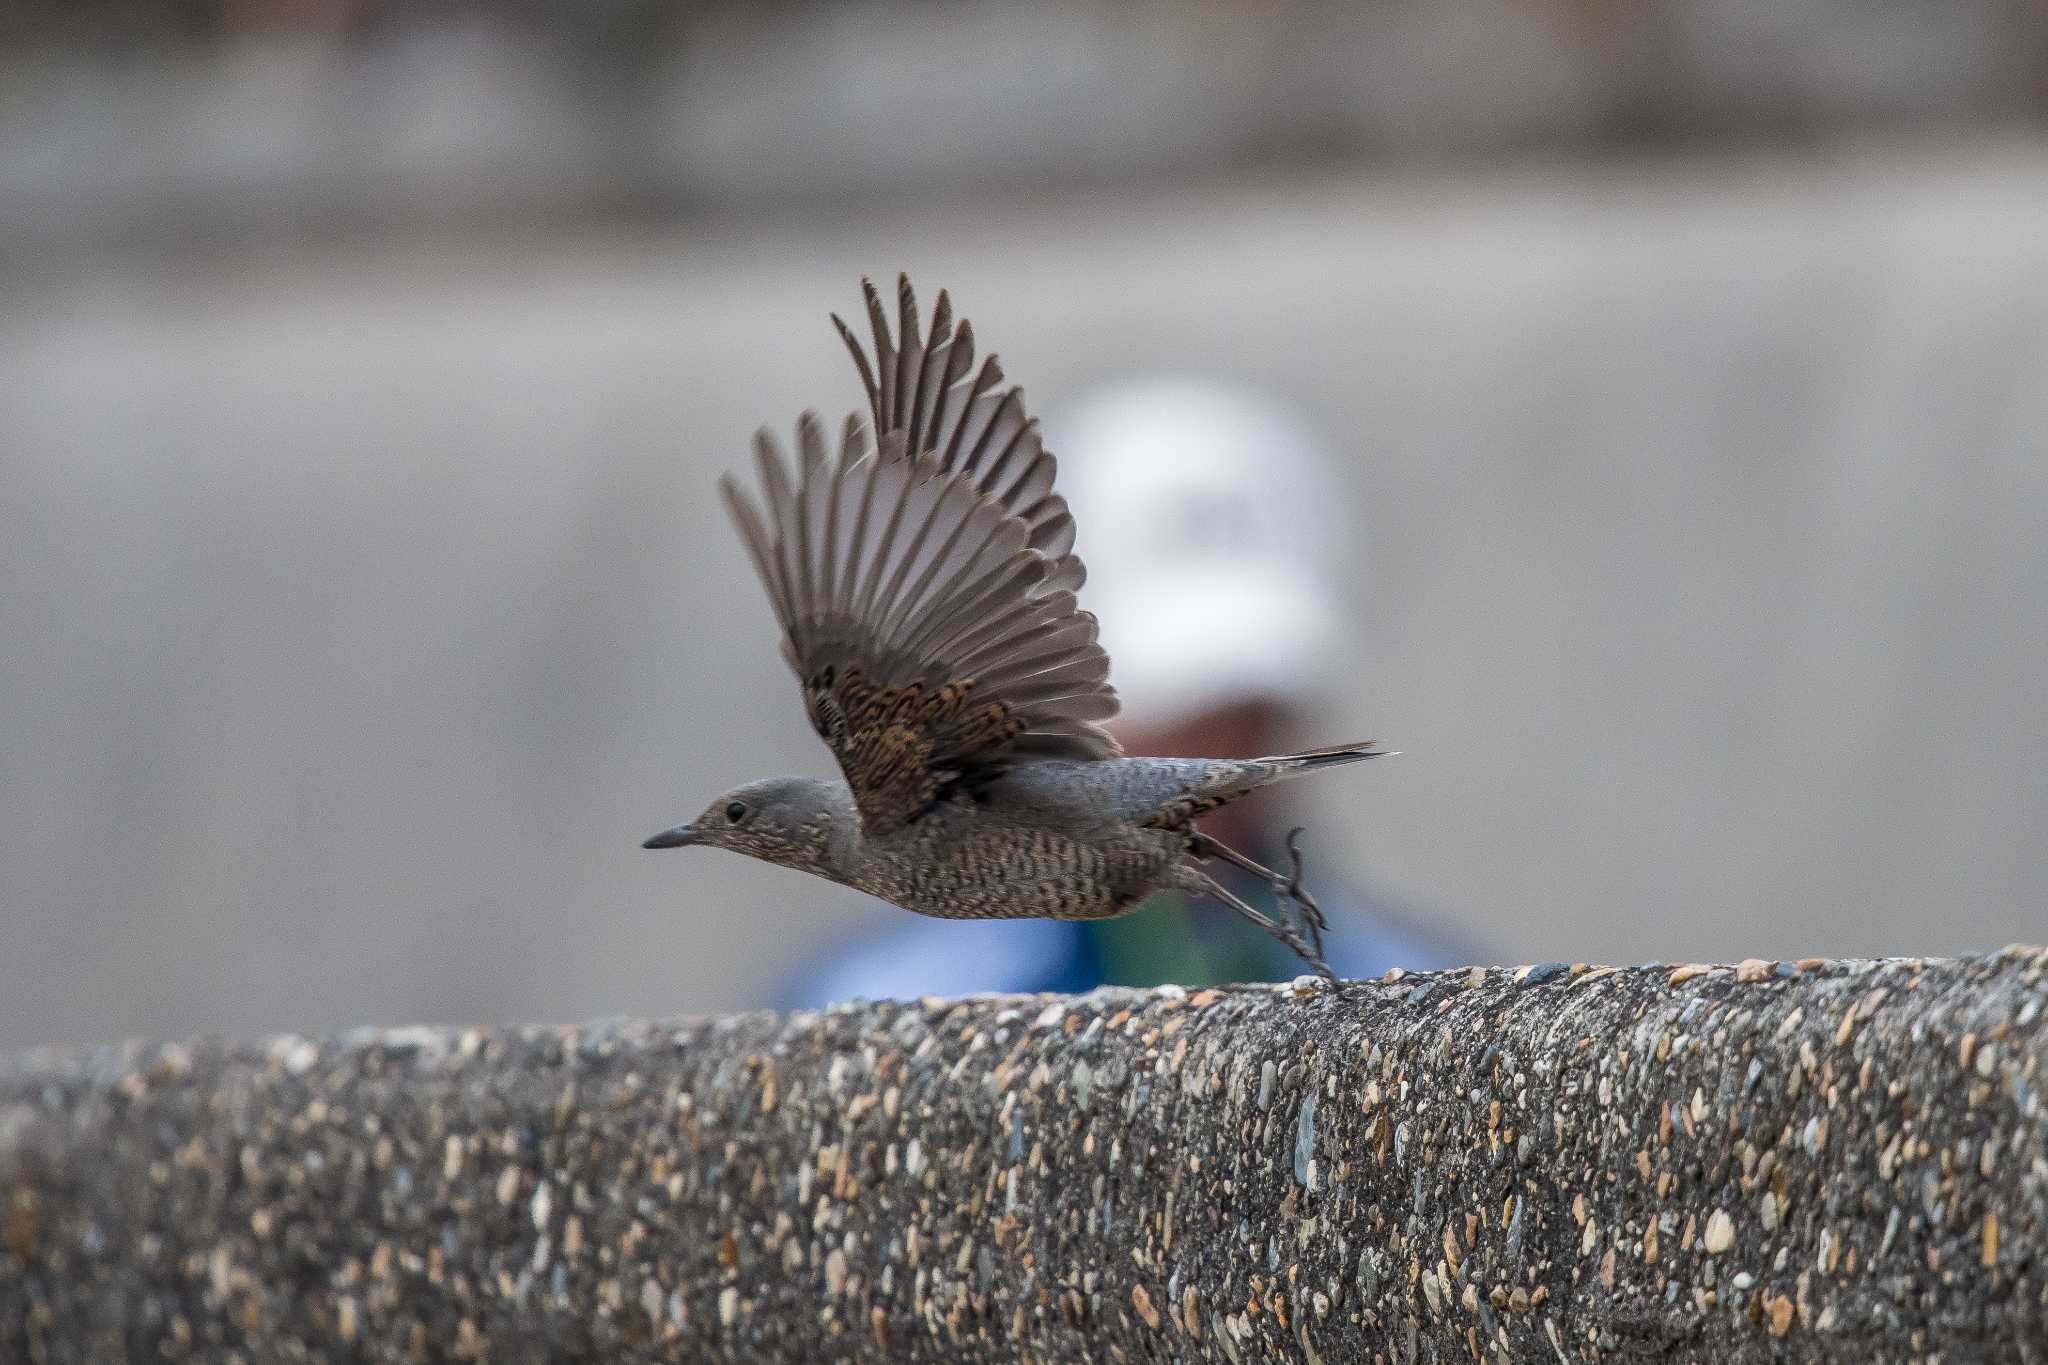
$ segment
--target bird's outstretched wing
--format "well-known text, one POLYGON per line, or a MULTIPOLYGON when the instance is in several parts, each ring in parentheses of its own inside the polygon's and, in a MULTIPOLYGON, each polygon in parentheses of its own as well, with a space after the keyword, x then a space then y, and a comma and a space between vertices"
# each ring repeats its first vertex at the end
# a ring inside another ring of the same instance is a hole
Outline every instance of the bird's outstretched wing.
MULTIPOLYGON (((1079 609, 1057 558, 1032 545, 1032 526, 987 492, 969 468, 946 470, 936 452, 909 455, 900 432, 873 450, 859 418, 848 418, 836 456, 814 414, 798 426, 798 463, 794 474, 766 431, 755 440, 765 505, 758 508, 729 475, 720 485, 785 632, 784 653, 801 682, 811 723, 835 754, 871 835, 903 827, 956 789, 974 790, 1014 764, 1051 758, 1100 759, 1120 752, 1100 723, 1117 711, 1093 617, 1079 609)), ((1034 485, 1050 483, 1050 462, 1034 485)))
POLYGON ((1004 371, 993 354, 976 366, 972 323, 954 320, 948 294, 940 290, 934 305, 929 332, 921 334, 918 306, 907 275, 899 275, 894 332, 881 295, 870 279, 862 282, 873 345, 872 359, 849 325, 835 313, 832 319, 854 360, 866 391, 878 444, 899 433, 909 454, 935 453, 942 471, 970 471, 979 487, 1009 514, 1026 521, 1030 545, 1055 563, 1054 580, 1078 590, 1085 573, 1071 552, 1075 530, 1064 499, 1052 490, 1055 462, 1042 445, 1037 420, 1028 415, 1021 386, 1003 387, 1004 371))

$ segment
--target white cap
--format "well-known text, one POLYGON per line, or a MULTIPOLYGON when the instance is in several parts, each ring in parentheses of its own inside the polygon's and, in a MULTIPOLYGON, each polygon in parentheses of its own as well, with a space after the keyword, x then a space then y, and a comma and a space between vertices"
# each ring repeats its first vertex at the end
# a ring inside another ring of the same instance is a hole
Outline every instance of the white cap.
POLYGON ((1058 458, 1058 487, 1069 503, 1078 527, 1076 550, 1089 570, 1080 604, 1097 615, 1126 719, 1142 723, 1169 720, 1241 700, 1305 701, 1335 682, 1353 634, 1337 596, 1341 555, 1349 548, 1341 500, 1324 451, 1298 418, 1271 400, 1233 387, 1190 377, 1159 377, 1097 390, 1046 427, 1048 444, 1058 458))

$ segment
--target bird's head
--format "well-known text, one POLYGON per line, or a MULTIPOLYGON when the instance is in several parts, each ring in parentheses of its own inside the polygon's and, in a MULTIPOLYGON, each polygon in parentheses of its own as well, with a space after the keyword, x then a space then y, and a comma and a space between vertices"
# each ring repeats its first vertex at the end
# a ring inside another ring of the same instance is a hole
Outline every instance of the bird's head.
POLYGON ((735 788, 714 799, 696 819, 649 837, 642 846, 649 849, 701 846, 724 848, 769 862, 831 876, 836 854, 852 832, 854 819, 850 801, 841 785, 803 777, 778 777, 754 781, 735 788))

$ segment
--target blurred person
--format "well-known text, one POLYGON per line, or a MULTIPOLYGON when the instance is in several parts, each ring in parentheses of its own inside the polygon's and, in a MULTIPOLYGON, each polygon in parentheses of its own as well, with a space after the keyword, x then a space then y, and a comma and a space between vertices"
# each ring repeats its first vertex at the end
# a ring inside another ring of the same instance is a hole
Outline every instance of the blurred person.
MULTIPOLYGON (((1127 753, 1241 758, 1286 750, 1288 733, 1318 694, 1356 675, 1344 643, 1352 634, 1336 596, 1346 565, 1341 499, 1324 452, 1298 419, 1263 396, 1197 378, 1157 377, 1115 385, 1088 396, 1052 433, 1062 491, 1081 530, 1077 550, 1089 566, 1082 604, 1098 616, 1122 710, 1111 726, 1127 753)), ((1219 902, 1163 891, 1135 911, 1111 919, 952 921, 887 917, 835 943, 780 984, 778 1004, 794 1008, 845 999, 1086 990, 1098 985, 1204 984, 1293 978, 1304 966, 1287 948, 1219 902)), ((1475 959, 1469 947, 1337 875, 1323 861, 1304 876, 1330 920, 1326 957, 1341 977, 1462 965, 1475 959)), ((1286 830, 1263 793, 1204 816, 1203 828, 1268 867, 1287 867, 1286 830)), ((1227 867, 1214 875, 1268 916, 1286 914, 1271 886, 1227 867)))

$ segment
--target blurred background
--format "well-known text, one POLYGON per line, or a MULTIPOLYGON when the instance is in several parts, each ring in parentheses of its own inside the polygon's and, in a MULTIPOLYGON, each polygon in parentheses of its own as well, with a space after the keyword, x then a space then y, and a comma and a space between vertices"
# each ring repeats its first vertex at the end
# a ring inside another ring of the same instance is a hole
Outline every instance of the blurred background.
POLYGON ((772 771, 828 772, 713 486, 759 425, 856 407, 860 390, 825 314, 857 310, 862 273, 949 290, 1061 440, 1062 413, 1126 373, 1200 373, 1282 404, 1331 455, 1345 651, 1286 738, 1299 744, 1376 737, 1403 755, 1300 784, 1313 868, 1369 883, 1490 962, 1969 952, 2048 935, 2048 12, 2027 0, 1538 0, 1534 3, 782 3, 13 0, 0 26, 0 1045, 426 1021, 538 1021, 735 1008, 769 1000, 797 961, 886 925, 814 881, 725 854, 644 854, 635 845, 735 781, 772 771))

